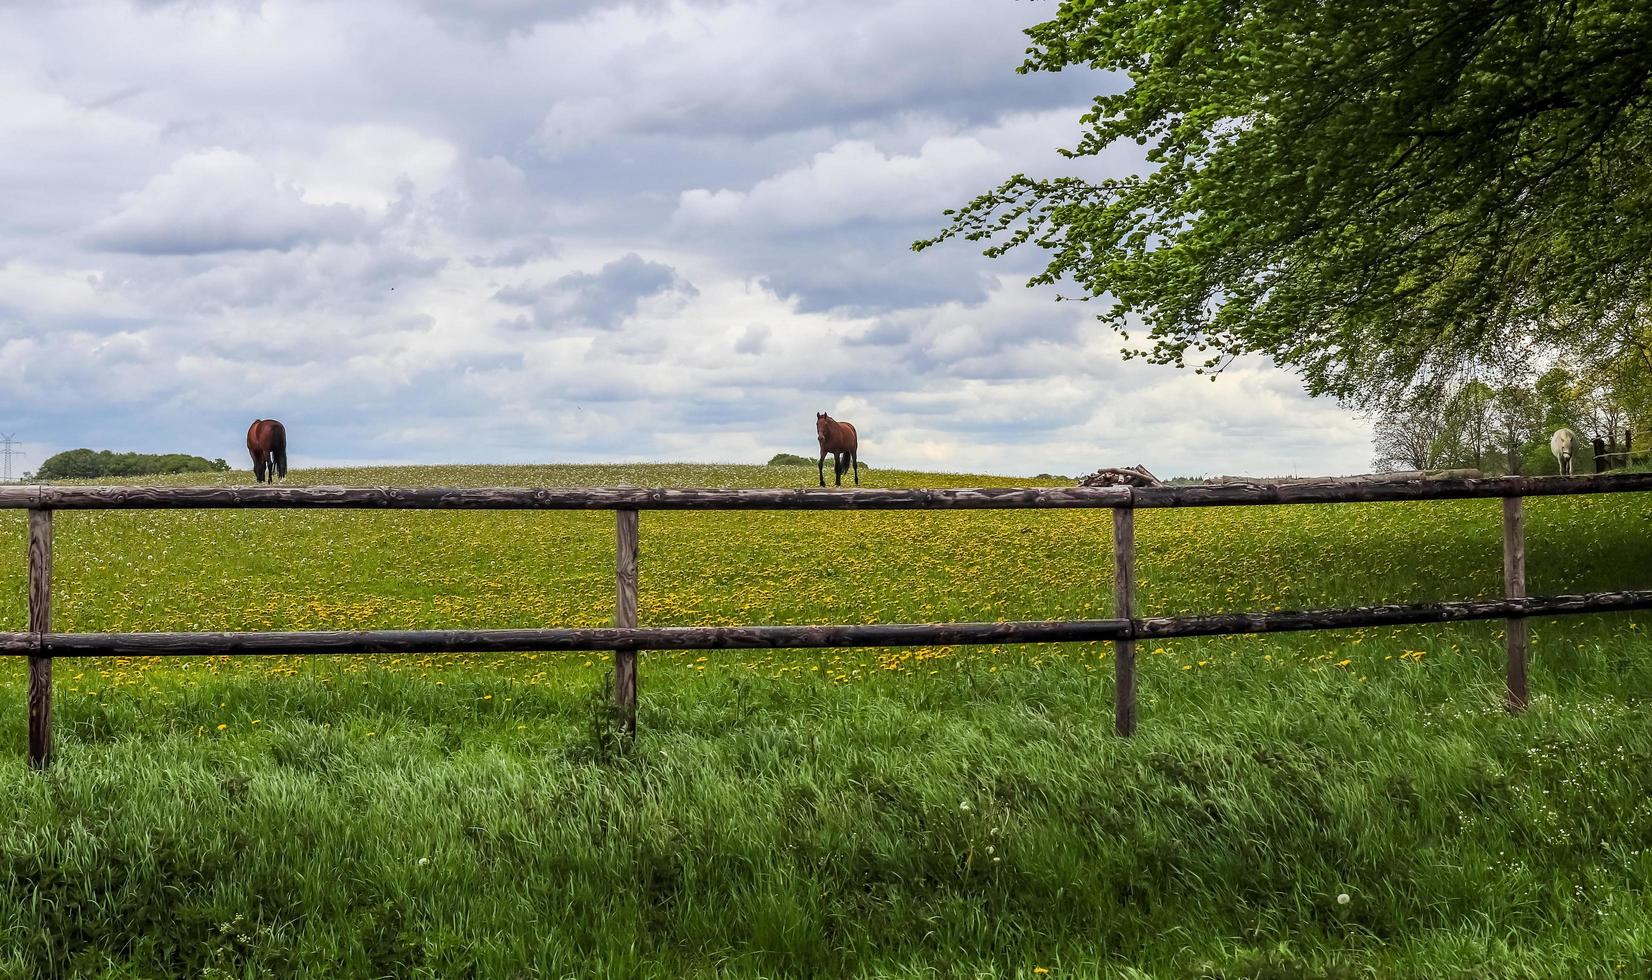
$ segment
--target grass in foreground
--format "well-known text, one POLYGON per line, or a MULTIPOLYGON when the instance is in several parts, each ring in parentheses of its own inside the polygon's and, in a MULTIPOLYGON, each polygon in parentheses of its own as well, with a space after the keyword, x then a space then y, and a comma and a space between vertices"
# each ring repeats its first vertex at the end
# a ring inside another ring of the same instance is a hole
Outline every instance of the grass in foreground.
MULTIPOLYGON (((58 662, 59 765, 42 777, 24 771, 21 665, 7 665, 0 744, 15 746, 0 839, 0 975, 724 975, 1059 976, 1591 976, 1652 972, 1652 876, 1644 616, 1538 622, 1531 714, 1512 720, 1501 711, 1497 626, 1173 642, 1142 650, 1142 732, 1131 742, 1111 738, 1111 656, 1103 646, 644 655, 640 739, 615 739, 601 689, 607 662, 586 656, 58 662)), ((58 515, 58 625, 74 630, 601 624, 612 614, 611 515, 204 513, 58 515)), ((1110 526, 1105 512, 959 514, 643 515, 643 623, 906 621, 1107 615, 1110 526)), ((1458 598, 1495 593, 1500 572, 1497 504, 1484 502, 1141 513, 1142 601, 1147 614, 1458 598)), ((1648 501, 1624 497, 1530 501, 1532 589, 1539 593, 1635 586, 1645 580, 1648 501)), ((746 485, 814 480, 791 468, 571 467, 303 474, 317 483, 746 485)), ((21 520, 7 514, 1 615, 22 623, 21 520)), ((976 485, 1001 480, 876 472, 879 485, 976 485)))

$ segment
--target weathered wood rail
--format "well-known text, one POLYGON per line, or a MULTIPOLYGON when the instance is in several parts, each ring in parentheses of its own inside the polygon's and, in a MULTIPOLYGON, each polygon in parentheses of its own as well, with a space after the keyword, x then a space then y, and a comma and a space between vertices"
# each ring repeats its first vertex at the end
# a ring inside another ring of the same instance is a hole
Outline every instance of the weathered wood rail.
POLYGON ((1189 486, 923 489, 850 489, 475 488, 309 487, 259 485, 235 487, 0 486, 0 508, 34 508, 51 510, 126 509, 257 509, 633 510, 891 510, 1141 508, 1366 502, 1518 497, 1652 491, 1652 472, 1561 477, 1507 477, 1366 482, 1330 480, 1248 484, 1206 484, 1189 486))
POLYGON ((932 490, 755 489, 751 490, 612 488, 575 489, 449 488, 0 486, 0 508, 28 509, 29 598, 27 632, 0 632, 0 653, 29 659, 29 763, 41 769, 51 760, 51 665, 55 657, 277 654, 281 655, 552 651, 612 651, 615 655, 614 692, 622 724, 636 733, 637 653, 646 650, 840 647, 1093 641, 1115 643, 1115 730, 1126 737, 1136 730, 1135 641, 1145 639, 1282 632, 1506 619, 1507 704, 1516 713, 1527 705, 1527 617, 1652 610, 1652 589, 1540 597, 1525 595, 1523 497, 1652 491, 1652 473, 1597 476, 1485 478, 1346 483, 1337 481, 1145 487, 936 489, 932 490), (242 509, 616 510, 616 594, 614 627, 474 630, 246 632, 58 633, 51 627, 52 515, 56 510, 242 509), (647 628, 637 626, 639 510, 943 510, 1108 508, 1114 511, 1114 619, 972 623, 647 628), (1136 616, 1134 510, 1145 508, 1339 503, 1501 498, 1503 506, 1505 597, 1498 599, 1273 612, 1157 617, 1136 616))

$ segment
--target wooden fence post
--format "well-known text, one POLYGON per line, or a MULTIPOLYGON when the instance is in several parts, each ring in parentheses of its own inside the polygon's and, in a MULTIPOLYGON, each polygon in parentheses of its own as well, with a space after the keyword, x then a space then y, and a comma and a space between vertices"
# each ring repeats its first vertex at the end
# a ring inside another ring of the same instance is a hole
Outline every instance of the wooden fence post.
MULTIPOLYGON (((52 510, 35 508, 29 510, 28 561, 28 628, 37 641, 51 630, 52 510)), ((29 763, 34 769, 44 769, 50 764, 52 753, 51 720, 52 692, 52 659, 48 656, 30 655, 29 660, 27 704, 29 763)))
MULTIPOLYGON (((617 509, 616 514, 616 590, 615 627, 634 628, 637 624, 638 555, 638 511, 634 509, 617 509)), ((637 652, 633 650, 615 652, 614 673, 614 694, 617 709, 627 735, 634 736, 636 731, 637 684, 637 652)))
MULTIPOLYGON (((1525 565, 1525 547, 1523 497, 1513 496, 1503 498, 1503 522, 1505 597, 1526 598, 1525 565)), ((1507 708, 1513 714, 1524 710, 1528 703, 1527 663, 1528 659, 1528 624, 1524 616, 1506 619, 1507 673, 1507 708)))
MULTIPOLYGON (((1115 596, 1115 618, 1134 620, 1135 594, 1133 508, 1124 506, 1113 509, 1115 596)), ((1131 638, 1115 641, 1115 727, 1117 735, 1129 737, 1136 731, 1136 705, 1135 640, 1131 638)))

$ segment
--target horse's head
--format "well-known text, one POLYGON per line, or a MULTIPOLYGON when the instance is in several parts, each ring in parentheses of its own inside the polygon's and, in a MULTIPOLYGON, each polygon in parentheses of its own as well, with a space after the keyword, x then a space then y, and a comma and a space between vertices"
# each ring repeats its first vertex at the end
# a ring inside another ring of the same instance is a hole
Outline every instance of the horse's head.
POLYGON ((827 413, 823 412, 817 412, 816 420, 817 438, 824 439, 827 435, 829 425, 833 421, 827 413))

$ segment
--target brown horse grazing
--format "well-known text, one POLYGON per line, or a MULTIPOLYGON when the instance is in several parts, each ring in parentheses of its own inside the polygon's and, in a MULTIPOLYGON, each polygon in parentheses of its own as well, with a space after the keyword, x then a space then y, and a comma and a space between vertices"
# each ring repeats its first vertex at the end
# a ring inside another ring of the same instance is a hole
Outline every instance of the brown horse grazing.
POLYGON ((256 482, 277 482, 277 476, 283 483, 287 472, 287 441, 284 427, 280 421, 260 419, 253 422, 247 433, 247 448, 252 458, 256 482))
POLYGON ((853 469, 855 483, 858 487, 858 437, 854 424, 834 420, 824 412, 818 412, 817 417, 817 437, 820 449, 819 467, 820 487, 825 487, 824 474, 824 460, 828 452, 833 456, 836 486, 841 486, 841 475, 847 469, 853 469))

